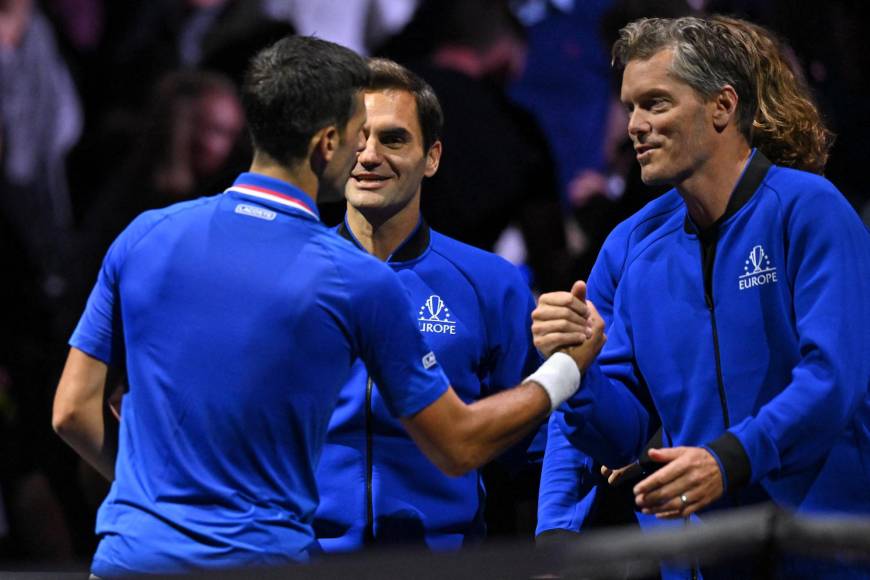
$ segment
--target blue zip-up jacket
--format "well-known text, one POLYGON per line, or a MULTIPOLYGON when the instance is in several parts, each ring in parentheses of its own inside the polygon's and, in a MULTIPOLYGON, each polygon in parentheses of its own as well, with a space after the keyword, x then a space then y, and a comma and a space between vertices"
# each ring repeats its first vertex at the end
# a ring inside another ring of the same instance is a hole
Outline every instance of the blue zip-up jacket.
MULTIPOLYGON (((539 491, 537 535, 552 530, 582 531, 591 519, 594 510, 602 508, 595 505, 598 491, 596 484, 603 481, 592 458, 574 446, 565 434, 564 417, 561 413, 554 413, 549 421, 545 453, 539 491)), ((643 211, 618 225, 611 233, 602 248, 587 281, 587 299, 594 303, 607 328, 612 324, 614 298, 629 248, 638 246, 650 235, 656 236, 659 226, 684 204, 682 199, 674 189, 647 205, 643 211)), ((659 572, 664 580, 701 578, 698 569, 672 564, 663 564, 659 572)), ((681 528, 685 522, 664 520, 637 512, 636 516, 641 529, 681 528)))
MULTIPOLYGON (((593 459, 575 447, 567 438, 563 431, 564 417, 561 413, 554 413, 550 419, 539 493, 536 535, 555 529, 563 529, 577 532, 583 529, 593 509, 596 495, 596 483, 602 478, 596 473, 593 459)), ((666 220, 684 204, 674 189, 645 206, 644 210, 620 224, 612 231, 603 245, 587 280, 587 299, 593 303, 609 329, 611 325, 614 298, 629 247, 636 246, 650 235, 655 235, 662 221, 666 220)))
POLYGON ((775 166, 756 151, 732 195, 725 213, 707 232, 699 233, 687 216, 685 204, 674 204, 674 191, 652 202, 609 238, 599 263, 617 283, 606 347, 584 377, 580 391, 562 409, 557 421, 572 443, 606 465, 624 465, 636 459, 649 435, 648 413, 630 391, 647 389, 661 418, 666 446, 706 446, 719 461, 728 494, 717 505, 771 500, 795 510, 870 512, 870 265, 870 234, 840 193, 823 177, 775 166))
MULTIPOLYGON (((370 544, 423 542, 434 550, 453 550, 484 535, 483 502, 485 493, 478 470, 459 477, 446 477, 420 452, 400 423, 388 413, 377 385, 373 384, 361 362, 357 364, 339 396, 338 404, 329 424, 327 439, 316 475, 321 500, 315 516, 315 532, 322 548, 328 552, 352 551, 370 544)), ((502 258, 434 232, 423 221, 387 260, 407 290, 420 328, 458 395, 467 403, 518 384, 540 364, 540 357, 533 345, 530 329, 530 314, 535 302, 518 269, 502 258)), ((357 243, 345 222, 337 233, 357 243)))

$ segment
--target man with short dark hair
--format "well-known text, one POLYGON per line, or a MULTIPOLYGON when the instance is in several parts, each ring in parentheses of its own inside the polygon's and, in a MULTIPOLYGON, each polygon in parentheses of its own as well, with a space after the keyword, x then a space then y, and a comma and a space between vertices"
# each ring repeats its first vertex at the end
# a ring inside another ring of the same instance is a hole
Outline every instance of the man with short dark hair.
MULTIPOLYGON (((498 256, 451 239, 429 228, 420 211, 422 182, 438 170, 442 148, 441 140, 442 112, 433 88, 414 73, 387 59, 369 60, 372 80, 365 93, 367 119, 364 129, 366 140, 346 187, 347 213, 338 234, 388 264, 398 275, 411 298, 411 312, 458 395, 468 403, 515 385, 541 362, 532 342, 528 321, 535 302, 518 269, 498 256)), ((360 362, 341 391, 317 473, 320 501, 314 525, 319 543, 326 552, 349 551, 372 545, 422 543, 435 550, 457 549, 485 535, 484 508, 486 492, 480 471, 474 469, 460 477, 446 477, 417 449, 401 425, 386 409, 380 389, 360 362)))
POLYGON ((349 50, 319 39, 287 37, 255 56, 242 93, 255 150, 252 166, 223 195, 182 203, 142 214, 123 232, 108 251, 96 285, 70 342, 72 346, 56 395, 52 422, 57 433, 114 483, 98 514, 97 531, 101 538, 92 566, 93 574, 104 577, 144 573, 175 573, 204 568, 262 566, 306 560, 316 541, 310 524, 318 501, 314 473, 337 394, 358 356, 381 388, 385 404, 437 466, 455 476, 474 468, 515 442, 576 390, 580 372, 603 344, 602 322, 589 307, 591 339, 578 349, 552 357, 521 386, 466 406, 450 387, 437 360, 417 330, 405 290, 389 267, 355 249, 319 222, 315 201, 339 196, 364 142, 362 131, 366 116, 362 93, 370 78, 364 61, 349 50), (117 444, 104 431, 106 369, 124 358, 129 380, 117 444))

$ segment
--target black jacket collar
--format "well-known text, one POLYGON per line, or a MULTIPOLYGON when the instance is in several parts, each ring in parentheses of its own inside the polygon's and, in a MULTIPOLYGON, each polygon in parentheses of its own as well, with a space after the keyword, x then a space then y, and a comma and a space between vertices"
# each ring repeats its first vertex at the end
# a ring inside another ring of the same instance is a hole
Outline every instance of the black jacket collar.
POLYGON ((692 222, 687 211, 683 228, 690 234, 699 233, 702 237, 717 231, 719 226, 741 209, 751 198, 761 184, 772 164, 770 160, 766 158, 760 150, 755 151, 730 197, 724 214, 702 232, 692 222))
MULTIPOLYGON (((388 257, 387 262, 403 262, 412 260, 421 256, 428 248, 430 244, 430 228, 421 215, 420 220, 416 228, 405 241, 400 244, 396 251, 388 257)), ((364 250, 349 228, 346 218, 338 227, 337 231, 340 236, 350 241, 363 250, 364 250)))

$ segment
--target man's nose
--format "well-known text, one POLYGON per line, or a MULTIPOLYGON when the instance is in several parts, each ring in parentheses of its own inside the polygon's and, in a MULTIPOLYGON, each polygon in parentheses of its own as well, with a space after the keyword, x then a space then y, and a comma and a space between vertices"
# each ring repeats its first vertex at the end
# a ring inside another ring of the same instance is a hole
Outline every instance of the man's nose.
POLYGON ((636 137, 644 134, 650 132, 651 126, 648 120, 645 112, 636 109, 629 114, 628 129, 628 134, 633 137, 636 137))
POLYGON ((374 166, 379 165, 382 159, 378 150, 376 138, 370 136, 364 139, 358 155, 358 162, 365 166, 374 166))

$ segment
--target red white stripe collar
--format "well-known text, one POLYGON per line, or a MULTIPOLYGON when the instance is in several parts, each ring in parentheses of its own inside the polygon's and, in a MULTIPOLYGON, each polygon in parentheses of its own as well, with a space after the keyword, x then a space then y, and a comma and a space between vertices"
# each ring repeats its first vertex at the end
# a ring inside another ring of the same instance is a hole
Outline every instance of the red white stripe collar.
POLYGON ((245 195, 274 202, 289 207, 300 210, 316 219, 320 220, 317 212, 308 206, 303 200, 265 188, 249 184, 238 184, 226 189, 227 192, 231 191, 245 195))

